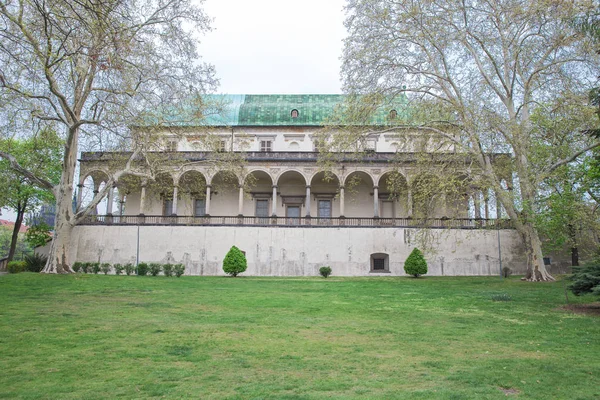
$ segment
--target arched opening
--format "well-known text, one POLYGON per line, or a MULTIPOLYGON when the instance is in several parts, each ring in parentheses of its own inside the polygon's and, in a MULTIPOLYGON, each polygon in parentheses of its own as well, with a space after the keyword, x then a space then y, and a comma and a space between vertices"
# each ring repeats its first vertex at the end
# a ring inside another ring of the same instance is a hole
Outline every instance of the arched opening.
POLYGON ((305 204, 306 198, 306 181, 303 175, 296 171, 287 171, 279 176, 277 183, 279 198, 275 208, 276 212, 276 215, 288 217, 288 224, 298 224, 299 222, 298 218, 306 214, 305 204))
POLYGON ((118 192, 119 196, 118 196, 120 215, 126 216, 129 215, 136 215, 140 214, 140 200, 142 183, 142 179, 137 176, 127 174, 123 174, 119 179, 117 183, 118 192))
POLYGON ((151 215, 173 216, 176 212, 174 205, 174 200, 173 196, 174 192, 174 184, 173 177, 168 173, 163 172, 156 175, 154 180, 148 181, 146 192, 146 197, 144 206, 146 215, 151 215))
POLYGON ((408 191, 408 185, 405 177, 398 171, 390 171, 385 173, 380 177, 378 186, 379 186, 380 217, 384 219, 403 218, 409 216, 409 206, 408 202, 409 198, 408 191))
POLYGON ((246 215, 258 217, 258 223, 264 224, 268 224, 268 218, 272 212, 272 203, 273 181, 270 175, 264 171, 257 170, 251 172, 246 176, 245 181, 246 191, 250 194, 250 199, 245 199, 243 207, 243 214, 246 215))
MULTIPOLYGON (((77 200, 77 209, 80 210, 90 205, 97 194, 104 189, 106 183, 109 179, 108 175, 103 171, 96 170, 89 172, 83 181, 83 184, 78 187, 79 192, 76 196, 77 200)), ((107 196, 105 196, 94 208, 91 213, 93 215, 104 215, 107 213, 108 203, 107 196)))
POLYGON ((238 215, 239 187, 239 178, 231 171, 220 171, 211 179, 211 210, 209 214, 219 216, 231 216, 238 215))
POLYGON ((182 174, 179 179, 179 183, 178 196, 180 200, 178 203, 178 215, 187 215, 195 217, 201 217, 206 215, 206 186, 207 184, 205 176, 199 171, 190 170, 182 174))
MULTIPOLYGON (((309 212, 311 216, 328 219, 340 215, 340 199, 338 195, 339 193, 340 182, 337 176, 333 173, 326 171, 322 171, 317 173, 312 177, 310 185, 311 203, 309 212)), ((321 223, 330 223, 330 221, 324 220, 320 220, 321 223)))
POLYGON ((374 190, 374 185, 373 180, 370 175, 362 171, 354 171, 347 176, 344 182, 345 194, 345 217, 373 217, 374 207, 373 196, 374 190))

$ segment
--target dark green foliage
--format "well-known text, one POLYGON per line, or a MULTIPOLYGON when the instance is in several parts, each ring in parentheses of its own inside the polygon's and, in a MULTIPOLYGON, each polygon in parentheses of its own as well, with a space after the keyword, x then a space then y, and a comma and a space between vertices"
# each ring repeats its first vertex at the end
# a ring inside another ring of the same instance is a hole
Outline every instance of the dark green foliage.
POLYGON ((327 266, 324 266, 319 269, 319 271, 320 275, 325 278, 327 278, 330 274, 331 276, 332 271, 331 267, 327 266))
POLYGON ((247 267, 247 261, 245 255, 236 246, 232 246, 223 261, 223 268, 224 272, 235 277, 239 274, 245 271, 247 267))
POLYGON ((406 260, 404 265, 404 269, 406 273, 415 277, 418 277, 427 273, 427 263, 422 253, 418 248, 414 248, 410 255, 406 260))
POLYGON ((47 257, 40 254, 34 253, 23 257, 26 264, 26 269, 31 272, 41 272, 45 265, 47 261, 47 257))
POLYGON ((148 274, 149 270, 149 265, 146 263, 142 263, 144 262, 140 263, 139 263, 137 267, 137 275, 141 276, 145 276, 148 274))
POLYGON ((165 276, 169 277, 173 275, 173 265, 167 263, 162 266, 163 272, 165 276))
POLYGON ((91 264, 91 270, 94 274, 98 274, 99 273, 101 269, 100 264, 99 262, 94 262, 92 263, 91 264))
POLYGON ((173 267, 174 272, 177 277, 181 277, 184 273, 185 272, 185 268, 184 264, 175 264, 173 267))
POLYGON ((7 269, 9 273, 18 273, 26 271, 27 266, 25 261, 12 261, 7 264, 7 269))
POLYGON ((52 228, 44 222, 40 222, 40 223, 29 228, 25 234, 25 239, 32 247, 36 247, 45 245, 51 238, 51 234, 52 228))
POLYGON ((512 270, 508 267, 503 267, 502 270, 502 276, 505 278, 507 278, 511 276, 512 274, 512 270))
POLYGON ((574 282, 569 287, 574 294, 578 296, 589 293, 600 296, 600 260, 598 258, 582 266, 573 267, 573 274, 570 279, 574 282))
POLYGON ((121 275, 123 272, 125 268, 122 264, 118 263, 116 264, 113 265, 113 266, 116 275, 121 275))
POLYGON ((111 265, 108 263, 102 263, 100 266, 100 271, 106 275, 110 272, 111 268, 111 265))
POLYGON ((131 263, 126 263, 124 267, 126 275, 130 275, 134 273, 135 273, 135 266, 131 263))
POLYGON ((156 276, 160 273, 162 269, 162 265, 158 263, 150 263, 149 266, 149 271, 152 276, 156 276))
POLYGON ((77 273, 81 271, 84 263, 80 262, 74 262, 72 266, 73 271, 77 273))
POLYGON ((83 262, 81 268, 83 272, 84 273, 88 273, 90 272, 92 267, 92 263, 90 262, 83 262))

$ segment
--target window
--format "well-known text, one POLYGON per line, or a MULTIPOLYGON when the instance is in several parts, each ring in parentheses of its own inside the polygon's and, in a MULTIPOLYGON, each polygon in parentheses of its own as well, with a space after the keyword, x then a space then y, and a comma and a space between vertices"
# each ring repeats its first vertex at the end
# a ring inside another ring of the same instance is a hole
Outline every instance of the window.
POLYGON ((269 209, 269 200, 267 199, 258 199, 256 200, 255 209, 255 216, 258 217, 258 222, 262 224, 264 224, 268 223, 269 209))
POLYGON ((206 204, 205 199, 195 199, 194 202, 194 216, 196 217, 205 216, 206 214, 206 204))
POLYGON ((397 117, 397 111, 394 109, 389 112, 389 119, 392 120, 396 119, 397 117))
POLYGON ((318 217, 325 218, 331 218, 332 214, 331 213, 331 200, 318 200, 318 217))
POLYGON ((390 273, 389 266, 389 258, 388 254, 384 253, 371 253, 370 268, 370 272, 379 273, 390 273))
POLYGON ((163 215, 166 216, 171 216, 173 213, 173 200, 171 199, 165 199, 163 202, 163 215))
POLYGON ((225 152, 227 149, 227 144, 225 140, 221 140, 219 143, 218 151, 221 152, 225 152))
POLYGON ((298 118, 299 114, 298 110, 297 109, 293 109, 291 112, 291 117, 294 119, 298 118))
POLYGON ((166 146, 166 151, 171 152, 176 152, 177 150, 177 144, 178 144, 176 140, 168 140, 166 146))
POLYGON ((272 141, 268 140, 261 140, 260 143, 260 151, 263 152, 271 152, 272 150, 272 141))
POLYGON ((299 225, 300 209, 300 205, 287 205, 286 210, 287 224, 294 225, 299 225))

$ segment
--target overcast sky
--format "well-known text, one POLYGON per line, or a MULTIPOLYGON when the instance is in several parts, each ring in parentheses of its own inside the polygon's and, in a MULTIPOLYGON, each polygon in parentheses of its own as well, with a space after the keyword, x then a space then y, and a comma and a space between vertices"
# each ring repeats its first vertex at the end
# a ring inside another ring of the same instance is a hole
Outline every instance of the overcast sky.
POLYGON ((345 35, 343 7, 345 0, 206 0, 204 8, 209 15, 214 18, 213 31, 204 36, 199 49, 204 61, 214 64, 221 84, 218 92, 232 94, 274 94, 341 93, 339 74, 343 39, 345 35))

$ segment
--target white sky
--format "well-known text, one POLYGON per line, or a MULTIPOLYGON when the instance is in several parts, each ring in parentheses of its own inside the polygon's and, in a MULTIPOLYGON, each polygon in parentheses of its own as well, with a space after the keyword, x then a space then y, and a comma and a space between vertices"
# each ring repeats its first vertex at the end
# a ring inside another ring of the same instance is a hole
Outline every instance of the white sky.
POLYGON ((204 8, 208 15, 214 18, 213 26, 214 30, 203 37, 199 49, 204 61, 215 65, 220 84, 218 93, 239 94, 330 94, 342 93, 339 76, 342 41, 346 34, 343 24, 345 0, 206 0, 204 8))

